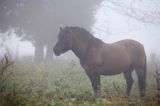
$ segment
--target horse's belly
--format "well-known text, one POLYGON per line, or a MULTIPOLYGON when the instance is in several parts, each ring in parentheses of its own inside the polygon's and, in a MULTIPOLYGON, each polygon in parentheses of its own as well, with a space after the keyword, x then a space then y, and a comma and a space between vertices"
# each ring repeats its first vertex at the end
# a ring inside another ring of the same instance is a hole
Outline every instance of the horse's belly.
POLYGON ((131 64, 131 60, 127 53, 126 52, 122 52, 122 51, 120 52, 116 52, 115 54, 115 52, 111 54, 110 54, 107 56, 103 56, 103 63, 99 68, 100 74, 105 75, 112 75, 119 74, 125 71, 127 71, 131 64))
POLYGON ((114 75, 119 74, 123 72, 122 70, 117 70, 119 71, 115 70, 101 70, 100 73, 100 75, 114 75))
POLYGON ((107 66, 99 68, 99 73, 102 75, 114 75, 119 74, 123 72, 128 70, 129 66, 128 64, 123 64, 125 65, 121 65, 117 66, 119 65, 112 66, 108 66, 107 68, 107 66))

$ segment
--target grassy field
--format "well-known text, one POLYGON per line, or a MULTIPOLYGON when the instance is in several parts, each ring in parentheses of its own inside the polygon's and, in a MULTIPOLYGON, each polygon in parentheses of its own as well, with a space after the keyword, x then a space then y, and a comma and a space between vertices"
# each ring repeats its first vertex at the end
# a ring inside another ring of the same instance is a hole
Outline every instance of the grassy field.
POLYGON ((140 98, 139 93, 137 79, 135 73, 133 73, 134 79, 134 84, 132 90, 131 96, 129 97, 125 96, 126 84, 122 74, 114 76, 101 76, 101 96, 98 98, 94 98, 92 89, 91 84, 87 76, 84 71, 79 64, 75 63, 76 64, 64 62, 42 62, 36 63, 31 61, 23 60, 14 63, 14 65, 9 68, 5 74, 5 75, 0 77, 0 106, 109 106, 118 106, 116 105, 123 106, 158 106, 156 99, 156 81, 153 76, 155 68, 151 64, 151 62, 148 66, 147 79, 147 93, 145 98, 140 98))

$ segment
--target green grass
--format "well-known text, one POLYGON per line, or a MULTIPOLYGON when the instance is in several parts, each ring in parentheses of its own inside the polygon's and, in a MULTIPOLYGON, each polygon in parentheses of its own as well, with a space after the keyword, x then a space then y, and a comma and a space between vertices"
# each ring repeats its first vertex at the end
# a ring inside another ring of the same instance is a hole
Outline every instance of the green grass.
POLYGON ((37 63, 30 61, 23 60, 25 61, 18 61, 6 72, 4 76, 0 78, 0 106, 104 106, 108 105, 115 106, 119 105, 120 106, 146 106, 146 105, 150 106, 154 106, 158 105, 156 99, 156 82, 153 76, 154 73, 152 71, 155 69, 151 66, 152 65, 148 66, 147 89, 147 97, 143 98, 139 98, 139 93, 137 79, 135 73, 133 73, 134 79, 134 84, 131 92, 132 92, 130 97, 126 97, 125 94, 126 88, 126 84, 122 74, 114 76, 101 76, 101 97, 94 99, 93 92, 91 84, 87 76, 84 71, 79 64, 75 64, 58 62, 41 62, 37 63))

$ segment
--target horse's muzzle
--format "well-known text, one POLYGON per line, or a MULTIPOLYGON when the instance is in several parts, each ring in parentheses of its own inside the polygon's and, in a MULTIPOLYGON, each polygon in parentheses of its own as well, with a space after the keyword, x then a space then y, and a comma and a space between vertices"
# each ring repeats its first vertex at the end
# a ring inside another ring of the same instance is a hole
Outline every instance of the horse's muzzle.
POLYGON ((61 54, 60 50, 56 48, 53 49, 55 55, 58 56, 61 54))

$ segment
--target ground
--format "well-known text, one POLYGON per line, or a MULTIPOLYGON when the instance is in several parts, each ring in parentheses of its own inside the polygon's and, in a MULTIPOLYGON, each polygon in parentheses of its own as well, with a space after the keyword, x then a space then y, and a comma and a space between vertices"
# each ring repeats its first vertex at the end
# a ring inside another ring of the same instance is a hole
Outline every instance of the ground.
POLYGON ((5 75, 0 77, 0 106, 104 106, 108 105, 115 106, 119 105, 120 106, 126 106, 130 105, 137 106, 146 106, 146 105, 150 106, 154 106, 158 105, 156 98, 157 91, 156 89, 157 85, 154 76, 154 67, 149 62, 147 73, 147 86, 146 97, 142 98, 139 97, 139 94, 137 78, 135 73, 133 73, 134 79, 134 84, 131 92, 131 96, 127 97, 125 93, 126 89, 126 84, 123 75, 121 74, 114 76, 101 76, 101 96, 98 98, 94 98, 93 94, 93 90, 90 82, 87 76, 84 71, 79 64, 79 63, 55 61, 51 62, 34 62, 27 60, 19 60, 14 63, 14 65, 9 68, 5 74, 5 75))

